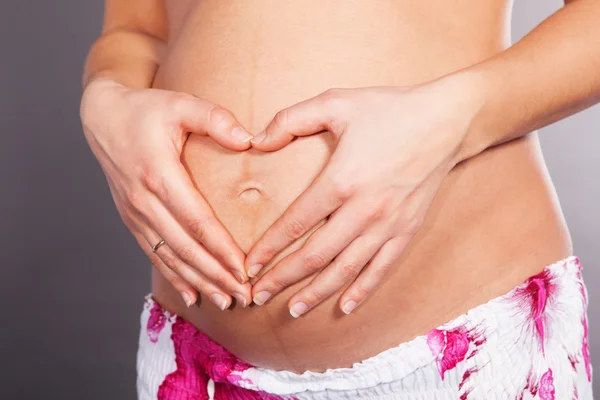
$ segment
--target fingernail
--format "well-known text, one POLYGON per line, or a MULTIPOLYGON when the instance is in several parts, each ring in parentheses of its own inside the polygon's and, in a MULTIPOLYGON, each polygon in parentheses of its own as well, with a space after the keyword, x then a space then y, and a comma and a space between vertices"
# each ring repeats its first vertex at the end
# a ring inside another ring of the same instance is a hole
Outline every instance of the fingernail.
POLYGON ((185 292, 181 292, 181 295, 187 307, 190 307, 193 302, 192 301, 191 297, 185 292))
POLYGON ((296 302, 290 309, 290 314, 295 318, 297 318, 308 310, 308 305, 307 305, 303 302, 296 302))
POLYGON ((260 305, 264 304, 271 296, 271 293, 267 291, 263 291, 254 296, 253 301, 255 304, 260 305))
POLYGON ((343 312, 346 314, 348 314, 352 312, 355 308, 357 304, 355 301, 351 300, 347 302, 346 302, 344 306, 343 307, 343 312))
POLYGON ((213 293, 210 297, 212 302, 217 305, 217 307, 223 310, 226 308, 227 301, 226 301, 225 297, 218 293, 213 293))
POLYGON ((247 273, 249 277, 255 277, 262 268, 264 266, 261 264, 254 264, 256 265, 252 265, 248 270, 247 273))
POLYGON ((240 271, 236 270, 233 271, 233 272, 236 277, 240 282, 242 284, 246 283, 245 282, 245 279, 243 275, 240 271))
POLYGON ((259 143, 265 139, 266 137, 266 132, 264 131, 262 131, 252 139, 251 138, 251 143, 255 144, 259 143))
POLYGON ((234 291, 233 295, 242 306, 242 307, 246 307, 246 300, 245 295, 244 297, 241 293, 235 292, 234 291))
POLYGON ((253 137, 253 136, 244 130, 238 127, 237 127, 232 130, 232 136, 241 142, 246 142, 250 141, 253 137))

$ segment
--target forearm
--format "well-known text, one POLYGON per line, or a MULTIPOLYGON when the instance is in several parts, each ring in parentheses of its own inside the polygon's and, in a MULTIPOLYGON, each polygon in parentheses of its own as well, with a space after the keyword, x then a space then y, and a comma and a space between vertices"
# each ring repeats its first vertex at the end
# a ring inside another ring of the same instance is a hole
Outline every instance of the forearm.
POLYGON ((579 0, 567 5, 545 20, 521 40, 506 50, 489 59, 459 71, 455 75, 466 82, 475 97, 481 96, 480 106, 462 143, 457 158, 458 162, 469 158, 488 148, 522 136, 582 110, 600 101, 600 0, 579 0))
POLYGON ((133 30, 119 29, 104 33, 93 45, 86 60, 83 76, 83 89, 94 79, 100 77, 109 78, 128 87, 137 88, 147 88, 151 86, 161 58, 161 54, 166 44, 161 40, 144 33, 133 30))

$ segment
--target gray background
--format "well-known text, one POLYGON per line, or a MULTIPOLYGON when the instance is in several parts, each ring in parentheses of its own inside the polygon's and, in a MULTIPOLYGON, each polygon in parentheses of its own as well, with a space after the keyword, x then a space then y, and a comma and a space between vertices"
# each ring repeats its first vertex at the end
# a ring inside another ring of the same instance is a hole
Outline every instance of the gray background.
MULTIPOLYGON (((135 395, 135 358, 142 298, 150 289, 149 262, 119 218, 104 177, 84 139, 78 114, 82 65, 89 47, 100 31, 103 6, 101 1, 64 0, 60 1, 20 0, 0 2, 0 187, 0 361, 0 398, 5 399, 133 399, 135 395)), ((598 153, 600 146, 600 107, 596 106, 541 130, 543 150, 572 234, 576 254, 580 256, 590 296, 590 338, 592 358, 596 372, 600 372, 600 290, 599 247, 600 225, 600 189, 598 153)), ((513 9, 513 43, 517 40, 563 4, 559 0, 517 1, 513 9)), ((595 392, 600 396, 600 379, 596 379, 595 392)))

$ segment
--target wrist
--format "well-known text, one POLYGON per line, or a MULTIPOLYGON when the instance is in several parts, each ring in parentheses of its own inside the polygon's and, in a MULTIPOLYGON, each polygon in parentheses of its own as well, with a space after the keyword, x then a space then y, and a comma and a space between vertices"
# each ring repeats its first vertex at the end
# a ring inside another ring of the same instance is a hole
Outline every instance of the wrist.
POLYGON ((108 77, 98 76, 89 81, 83 90, 80 105, 80 117, 84 125, 96 114, 95 111, 103 108, 103 105, 110 104, 113 102, 116 93, 126 88, 125 86, 108 77))
POLYGON ((459 113, 464 115, 464 119, 459 130, 456 133, 457 147, 453 160, 453 165, 455 165, 477 155, 492 145, 492 141, 486 129, 484 129, 485 123, 485 112, 492 86, 491 78, 487 72, 475 68, 471 69, 467 69, 461 70, 439 78, 452 87, 451 91, 446 93, 454 93, 456 94, 452 100, 459 106, 459 113))

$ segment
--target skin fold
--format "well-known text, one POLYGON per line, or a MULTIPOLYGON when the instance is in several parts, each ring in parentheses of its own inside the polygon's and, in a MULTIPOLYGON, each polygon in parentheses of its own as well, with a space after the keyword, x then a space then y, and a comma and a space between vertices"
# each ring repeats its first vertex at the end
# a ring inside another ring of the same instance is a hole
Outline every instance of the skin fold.
POLYGON ((86 66, 81 112, 86 139, 103 168, 119 213, 153 263, 153 296, 164 307, 184 317, 242 359, 259 366, 300 372, 347 366, 414 337, 506 291, 554 261, 572 254, 571 239, 541 153, 536 129, 597 103, 600 91, 599 63, 599 3, 592 0, 574 0, 509 48, 510 3, 359 1, 282 2, 172 1, 130 2, 107 0, 104 33, 91 49, 86 66), (167 242, 154 254, 151 249, 161 238, 167 242))

